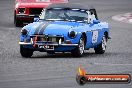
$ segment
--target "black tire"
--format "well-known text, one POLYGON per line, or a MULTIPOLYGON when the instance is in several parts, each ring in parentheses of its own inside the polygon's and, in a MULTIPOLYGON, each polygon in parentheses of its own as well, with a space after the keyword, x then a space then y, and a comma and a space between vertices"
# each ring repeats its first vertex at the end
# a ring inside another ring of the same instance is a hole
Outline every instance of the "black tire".
POLYGON ((104 33, 101 43, 95 48, 94 49, 96 54, 104 54, 106 49, 107 39, 108 39, 104 33))
POLYGON ((22 27, 23 26, 23 22, 19 20, 16 19, 15 22, 15 26, 18 27, 22 27))
POLYGON ((17 19, 15 12, 14 15, 14 23, 16 27, 18 27, 23 26, 23 22, 22 21, 17 19))
POLYGON ((72 56, 79 57, 83 55, 85 47, 85 38, 82 36, 79 41, 78 46, 75 48, 76 49, 71 52, 72 56))
POLYGON ((52 55, 56 53, 53 51, 48 51, 47 53, 48 55, 52 55))
POLYGON ((33 50, 25 48, 22 46, 20 46, 20 52, 22 57, 28 58, 32 56, 33 54, 33 50))

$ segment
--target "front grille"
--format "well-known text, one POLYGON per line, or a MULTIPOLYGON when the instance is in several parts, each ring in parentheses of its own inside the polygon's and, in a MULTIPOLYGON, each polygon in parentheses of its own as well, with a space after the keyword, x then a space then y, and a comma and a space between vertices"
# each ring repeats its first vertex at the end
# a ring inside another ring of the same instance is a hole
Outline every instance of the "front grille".
POLYGON ((24 8, 18 8, 18 13, 20 14, 24 14, 26 9, 24 8))
POLYGON ((29 14, 34 15, 40 15, 43 9, 44 8, 30 8, 29 10, 29 14))
POLYGON ((64 37, 56 36, 37 36, 37 39, 36 36, 35 36, 30 37, 34 40, 33 41, 37 40, 35 41, 40 42, 46 42, 59 43, 60 38, 62 43, 63 41, 64 43, 64 37))

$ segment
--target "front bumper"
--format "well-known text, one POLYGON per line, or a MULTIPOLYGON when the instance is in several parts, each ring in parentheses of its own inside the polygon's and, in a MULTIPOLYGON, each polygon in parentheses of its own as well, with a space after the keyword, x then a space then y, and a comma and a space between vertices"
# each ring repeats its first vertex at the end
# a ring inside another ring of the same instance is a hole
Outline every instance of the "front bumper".
POLYGON ((16 17, 20 18, 18 17, 23 18, 30 18, 39 17, 39 15, 35 15, 25 14, 17 14, 16 17))
MULTIPOLYGON (((36 43, 35 45, 48 45, 57 46, 78 46, 78 44, 56 44, 58 43, 54 44, 46 44, 36 43)), ((33 45, 35 44, 31 43, 19 42, 19 45, 33 45)))
POLYGON ((22 47, 32 49, 35 51, 45 52, 49 51, 60 52, 70 52, 75 49, 78 45, 79 44, 65 44, 61 43, 63 44, 53 43, 36 43, 35 45, 32 43, 19 42, 20 46, 24 46, 22 47))
POLYGON ((17 14, 16 17, 16 19, 21 20, 25 21, 23 20, 28 21, 26 20, 30 21, 34 21, 35 16, 36 17, 39 17, 39 15, 35 15, 23 14, 17 14))
POLYGON ((78 44, 77 40, 73 41, 65 38, 65 37, 58 35, 51 35, 53 36, 47 35, 32 35, 28 37, 26 37, 22 36, 20 39, 19 45, 25 47, 23 48, 33 49, 35 51, 46 51, 51 50, 57 52, 68 52, 74 50, 78 45, 78 44))

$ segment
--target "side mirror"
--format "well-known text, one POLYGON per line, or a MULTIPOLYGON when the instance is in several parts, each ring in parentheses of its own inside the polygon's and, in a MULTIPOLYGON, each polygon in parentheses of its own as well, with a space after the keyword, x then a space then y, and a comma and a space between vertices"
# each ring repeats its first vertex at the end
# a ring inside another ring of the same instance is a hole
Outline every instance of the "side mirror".
POLYGON ((97 24, 101 22, 98 20, 93 20, 93 24, 97 24))
POLYGON ((39 18, 34 18, 34 22, 38 22, 39 20, 39 18))

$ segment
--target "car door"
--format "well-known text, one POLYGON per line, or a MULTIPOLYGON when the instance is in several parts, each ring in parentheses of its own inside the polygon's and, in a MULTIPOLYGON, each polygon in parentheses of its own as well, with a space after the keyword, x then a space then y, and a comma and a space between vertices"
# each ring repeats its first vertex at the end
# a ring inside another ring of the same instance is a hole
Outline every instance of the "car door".
POLYGON ((88 16, 88 23, 85 28, 86 28, 86 34, 87 38, 86 42, 87 40, 86 45, 87 50, 88 48, 92 48, 101 43, 102 37, 102 32, 103 34, 102 28, 102 24, 98 19, 96 14, 95 16, 95 13, 88 11, 87 10, 88 16))
POLYGON ((87 34, 87 39, 86 48, 92 48, 98 44, 99 44, 100 37, 101 35, 100 34, 101 30, 101 26, 99 21, 95 18, 94 14, 93 13, 91 17, 90 13, 88 19, 89 21, 86 27, 87 29, 86 36, 87 34))
POLYGON ((100 23, 93 22, 91 28, 91 41, 92 47, 93 47, 99 44, 100 43, 100 39, 101 35, 100 36, 101 32, 101 28, 102 30, 100 23))

